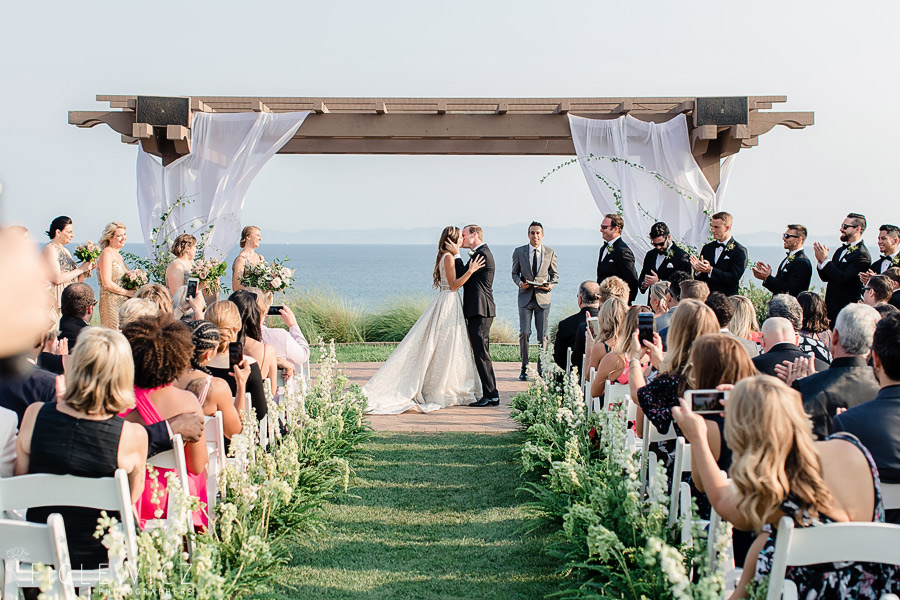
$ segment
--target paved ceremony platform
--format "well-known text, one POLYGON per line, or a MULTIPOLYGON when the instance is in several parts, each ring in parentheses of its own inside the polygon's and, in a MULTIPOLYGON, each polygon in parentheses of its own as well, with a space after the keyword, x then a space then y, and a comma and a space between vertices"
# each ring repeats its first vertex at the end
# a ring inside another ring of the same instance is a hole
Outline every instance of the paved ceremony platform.
MULTIPOLYGON (((519 425, 509 417, 511 412, 510 401, 512 396, 527 389, 529 383, 517 380, 521 366, 517 363, 493 363, 500 397, 500 405, 496 407, 477 407, 459 406, 446 408, 427 414, 409 412, 399 415, 373 415, 368 417, 374 431, 409 432, 478 432, 483 433, 515 431, 519 425)), ((352 382, 363 386, 384 363, 378 362, 363 362, 359 363, 342 363, 342 367, 349 375, 352 382)))

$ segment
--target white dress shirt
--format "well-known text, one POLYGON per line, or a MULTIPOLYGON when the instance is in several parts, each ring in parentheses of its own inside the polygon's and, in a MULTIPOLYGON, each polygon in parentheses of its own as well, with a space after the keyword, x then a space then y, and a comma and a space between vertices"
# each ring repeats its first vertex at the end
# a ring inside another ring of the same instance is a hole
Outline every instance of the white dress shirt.
POLYGON ((612 246, 622 236, 617 236, 608 242, 605 242, 603 247, 602 247, 600 260, 603 260, 606 256, 607 251, 608 247, 612 246))
POLYGON ((287 330, 262 326, 262 334, 263 342, 272 346, 275 350, 277 357, 286 359, 294 365, 296 370, 299 370, 304 363, 308 362, 310 355, 309 345, 302 332, 298 326, 294 326, 287 330))
POLYGON ((714 256, 714 262, 718 262, 727 245, 732 241, 732 236, 720 243, 724 245, 717 245, 714 256))
POLYGON ((537 260, 536 262, 537 266, 537 271, 533 274, 536 278, 537 273, 540 269, 542 262, 542 246, 534 247, 529 245, 529 265, 534 264, 534 258, 536 254, 537 260))

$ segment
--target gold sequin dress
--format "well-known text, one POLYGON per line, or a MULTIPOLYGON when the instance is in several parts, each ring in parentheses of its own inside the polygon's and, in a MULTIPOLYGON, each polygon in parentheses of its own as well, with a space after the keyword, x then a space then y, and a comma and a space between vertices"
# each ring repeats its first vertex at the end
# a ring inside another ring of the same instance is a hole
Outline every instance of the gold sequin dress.
MULTIPOLYGON (((105 328, 118 329, 119 323, 118 313, 121 306, 129 297, 103 288, 101 283, 100 301, 99 305, 101 324, 105 328)), ((120 282, 127 269, 122 261, 113 259, 112 264, 112 268, 111 279, 116 283, 120 282)))

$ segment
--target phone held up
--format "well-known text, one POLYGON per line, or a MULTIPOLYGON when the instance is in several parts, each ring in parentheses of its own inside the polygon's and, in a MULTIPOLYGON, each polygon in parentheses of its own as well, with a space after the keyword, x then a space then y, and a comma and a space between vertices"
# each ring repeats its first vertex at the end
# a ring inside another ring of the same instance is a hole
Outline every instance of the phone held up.
POLYGON ((235 366, 241 363, 243 359, 243 345, 239 342, 231 342, 228 347, 229 353, 229 369, 233 370, 235 366))
POLYGON ((724 404, 721 402, 729 396, 727 391, 711 389, 703 390, 689 390, 685 391, 685 398, 691 405, 693 411, 698 414, 716 414, 725 410, 724 404))
POLYGON ((653 343, 653 336, 656 331, 654 314, 649 312, 647 313, 638 313, 638 337, 640 342, 647 341, 653 343))
POLYGON ((185 296, 187 298, 196 298, 199 284, 199 278, 189 278, 187 284, 187 288, 185 296))
POLYGON ((597 340, 599 335, 599 321, 597 317, 587 317, 587 328, 591 335, 593 340, 597 340))
POLYGON ((267 315, 270 316, 280 316, 281 311, 283 307, 283 305, 271 305, 268 310, 267 315))

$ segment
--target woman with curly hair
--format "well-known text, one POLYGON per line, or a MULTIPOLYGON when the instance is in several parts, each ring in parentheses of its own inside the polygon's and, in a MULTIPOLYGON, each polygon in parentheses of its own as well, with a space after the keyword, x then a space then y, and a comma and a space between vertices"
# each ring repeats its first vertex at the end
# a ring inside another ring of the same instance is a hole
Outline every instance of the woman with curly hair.
MULTIPOLYGON (((694 412, 684 399, 671 412, 692 447, 694 473, 700 476, 713 509, 737 528, 755 531, 757 537, 747 556, 742 576, 733 598, 745 598, 750 581, 760 582, 770 574, 779 520, 785 516, 793 518, 796 527, 813 527, 828 523, 854 521, 883 522, 884 512, 877 469, 869 453, 856 437, 846 433, 836 433, 820 443, 813 440, 810 421, 803 408, 800 395, 775 377, 760 375, 742 380, 733 387, 726 404, 724 437, 732 452, 730 479, 717 465, 707 440, 706 421, 694 412)), ((785 577, 797 585, 798 597, 822 600, 845 598, 875 599, 900 589, 900 570, 897 566, 866 563, 838 563, 791 567, 785 577)))

